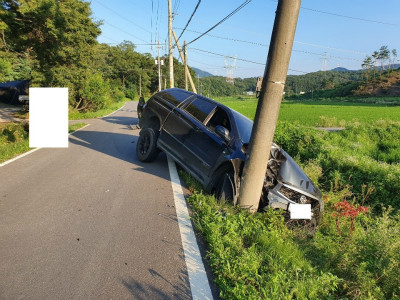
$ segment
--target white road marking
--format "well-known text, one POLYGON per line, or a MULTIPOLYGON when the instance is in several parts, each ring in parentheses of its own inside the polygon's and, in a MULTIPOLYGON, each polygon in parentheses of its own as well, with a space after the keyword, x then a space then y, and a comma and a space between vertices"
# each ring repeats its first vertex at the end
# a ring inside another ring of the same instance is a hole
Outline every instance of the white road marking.
MULTIPOLYGON (((37 148, 35 148, 18 156, 4 162, 0 164, 0 167, 2 167, 15 161, 32 153, 38 150, 43 149, 39 147, 37 148)), ((84 126, 83 127, 76 130, 68 134, 70 135, 89 126, 91 124, 88 124, 84 126)))
POLYGON ((35 148, 18 156, 4 162, 0 164, 0 167, 2 167, 17 160, 34 152, 42 148, 35 148))
POLYGON ((207 277, 193 229, 186 204, 179 178, 174 161, 168 156, 168 163, 172 188, 174 196, 176 210, 183 248, 189 279, 192 296, 192 298, 197 300, 208 299, 212 300, 213 298, 207 277))
POLYGON ((83 129, 89 126, 90 126, 90 124, 86 124, 86 125, 68 134, 70 135, 74 134, 74 133, 83 129))

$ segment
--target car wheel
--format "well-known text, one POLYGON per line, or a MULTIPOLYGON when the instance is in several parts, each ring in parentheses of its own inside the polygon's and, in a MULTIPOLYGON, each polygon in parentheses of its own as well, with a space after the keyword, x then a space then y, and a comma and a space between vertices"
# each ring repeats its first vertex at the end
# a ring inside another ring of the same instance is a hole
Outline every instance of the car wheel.
POLYGON ((223 173, 222 174, 218 181, 218 183, 216 187, 215 194, 216 198, 220 201, 224 201, 231 204, 236 205, 235 201, 234 192, 235 188, 234 183, 234 175, 232 171, 227 171, 223 173))
POLYGON ((154 131, 154 129, 150 128, 145 128, 140 131, 140 132, 137 144, 136 151, 137 156, 140 161, 145 162, 150 162, 155 160, 159 152, 156 145, 157 143, 158 136, 158 132, 154 131))

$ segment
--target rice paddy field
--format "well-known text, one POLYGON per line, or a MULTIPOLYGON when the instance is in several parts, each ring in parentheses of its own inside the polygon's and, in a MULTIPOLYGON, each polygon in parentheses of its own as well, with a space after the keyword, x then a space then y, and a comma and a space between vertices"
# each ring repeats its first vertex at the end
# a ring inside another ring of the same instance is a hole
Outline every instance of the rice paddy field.
MULTIPOLYGON (((340 126, 344 127, 347 123, 352 122, 369 123, 381 120, 393 121, 397 122, 400 121, 400 106, 387 105, 381 104, 341 102, 313 101, 303 102, 289 101, 283 101, 281 107, 279 121, 287 121, 293 123, 298 123, 307 126, 340 126)), ((257 99, 254 97, 220 97, 215 100, 235 110, 252 119, 254 118, 257 104, 257 99)))
MULTIPOLYGON (((271 210, 250 215, 247 212, 217 201, 212 195, 204 194, 198 186, 192 184, 194 193, 188 200, 192 207, 194 223, 207 242, 207 257, 222 299, 400 299, 400 107, 379 105, 375 103, 338 103, 327 101, 308 102, 283 102, 274 138, 275 142, 292 156, 322 192, 325 206, 323 219, 312 238, 300 228, 288 230, 279 211, 271 210), (313 127, 343 126, 344 130, 333 132, 314 129, 313 127)), ((236 98, 221 98, 215 99, 252 119, 254 115, 257 103, 255 98, 240 97, 236 98)), ((191 187, 190 179, 185 182, 191 187)), ((375 102, 374 98, 367 101, 375 102)))

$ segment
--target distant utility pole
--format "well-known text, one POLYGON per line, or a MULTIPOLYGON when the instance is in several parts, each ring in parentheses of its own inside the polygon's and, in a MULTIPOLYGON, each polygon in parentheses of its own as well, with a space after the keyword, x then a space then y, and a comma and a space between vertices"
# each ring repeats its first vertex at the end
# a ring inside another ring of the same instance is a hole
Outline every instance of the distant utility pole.
POLYGON ((184 56, 185 72, 185 90, 188 90, 188 71, 187 58, 187 54, 186 39, 184 42, 184 56))
POLYGON ((227 69, 227 73, 226 82, 231 83, 233 86, 234 84, 233 70, 236 66, 236 57, 237 56, 233 57, 233 62, 229 64, 228 62, 228 58, 230 58, 226 56, 224 60, 225 64, 225 68, 227 69))
POLYGON ((168 0, 168 26, 169 46, 169 60, 170 84, 170 88, 173 88, 174 86, 174 78, 173 59, 173 47, 172 42, 173 44, 172 37, 172 17, 171 0, 168 0))
POLYGON ((165 64, 164 63, 163 60, 160 60, 160 48, 159 39, 158 42, 157 46, 158 50, 158 54, 157 59, 155 62, 158 66, 158 91, 160 91, 162 90, 162 86, 161 69, 161 65, 165 64))
POLYGON ((270 45, 261 91, 258 103, 246 161, 244 167, 241 181, 239 197, 239 204, 241 208, 247 209, 251 212, 257 211, 261 194, 268 163, 275 130, 286 79, 297 23, 301 0, 279 0, 270 45))
POLYGON ((322 71, 327 71, 327 69, 329 58, 328 52, 324 52, 324 54, 321 58, 322 62, 322 71))
POLYGON ((200 79, 199 81, 200 77, 198 73, 197 78, 198 79, 197 82, 198 84, 197 87, 200 91, 200 82, 199 84, 200 79))

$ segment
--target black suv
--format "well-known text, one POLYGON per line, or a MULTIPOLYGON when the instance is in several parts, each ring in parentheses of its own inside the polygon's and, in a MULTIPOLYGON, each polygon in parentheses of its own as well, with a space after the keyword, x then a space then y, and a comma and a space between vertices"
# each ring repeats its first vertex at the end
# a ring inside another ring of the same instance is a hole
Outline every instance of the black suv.
MULTIPOLYGON (((252 128, 253 122, 239 113, 217 102, 203 96, 181 89, 173 88, 156 93, 141 107, 142 111, 139 123, 141 129, 136 151, 139 160, 145 162, 153 161, 157 156, 160 150, 164 151, 184 169, 201 182, 207 192, 215 193, 218 198, 231 200, 235 205, 238 197, 241 175, 252 128)), ((320 192, 308 177, 287 153, 273 143, 267 172, 265 177, 263 191, 259 205, 259 211, 267 207, 286 209, 288 219, 292 218, 301 219, 293 215, 294 207, 311 211, 305 219, 309 219, 314 224, 318 223, 323 211, 323 203, 320 192)))

